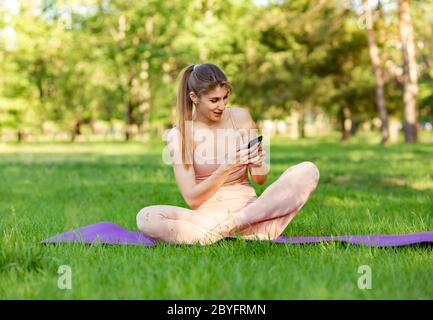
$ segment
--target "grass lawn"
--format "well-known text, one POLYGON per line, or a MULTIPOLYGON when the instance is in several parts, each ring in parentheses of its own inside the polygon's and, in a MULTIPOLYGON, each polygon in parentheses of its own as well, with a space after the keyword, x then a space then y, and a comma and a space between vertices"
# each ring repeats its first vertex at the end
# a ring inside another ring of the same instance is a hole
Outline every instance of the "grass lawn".
MULTIPOLYGON (((398 248, 374 248, 336 243, 293 245, 237 240, 223 240, 210 246, 162 245, 149 247, 64 244, 45 246, 38 243, 43 239, 61 232, 102 221, 111 221, 129 229, 136 230, 135 215, 142 207, 154 204, 186 205, 177 188, 171 167, 164 164, 161 158, 163 140, 150 143, 48 143, 0 144, 0 299, 433 299, 433 247, 422 245, 398 248), (57 285, 59 265, 69 265, 72 271, 72 290, 60 290, 57 285), (372 290, 358 289, 358 267, 366 264, 372 269, 372 290)), ((342 146, 334 136, 296 141, 276 137, 272 139, 270 176, 264 186, 254 185, 258 195, 288 167, 307 160, 315 162, 321 171, 321 179, 318 188, 299 214, 285 230, 284 235, 396 234, 433 230, 433 145, 431 136, 416 145, 395 144, 384 147, 377 144, 378 137, 360 136, 342 146)))

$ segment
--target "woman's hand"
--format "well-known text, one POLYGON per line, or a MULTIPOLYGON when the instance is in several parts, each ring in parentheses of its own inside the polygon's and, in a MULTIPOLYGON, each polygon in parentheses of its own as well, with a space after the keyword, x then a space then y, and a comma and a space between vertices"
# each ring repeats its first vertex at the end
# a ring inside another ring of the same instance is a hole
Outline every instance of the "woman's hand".
POLYGON ((236 170, 242 167, 247 166, 254 162, 258 161, 260 158, 258 151, 259 147, 259 144, 256 144, 252 147, 248 149, 248 144, 243 144, 240 148, 234 152, 228 154, 227 158, 227 162, 222 165, 228 170, 232 171, 236 170))
POLYGON ((258 153, 256 157, 251 159, 249 166, 248 164, 249 171, 253 180, 258 184, 260 185, 264 184, 267 179, 267 177, 269 170, 265 162, 265 154, 266 154, 264 150, 263 151, 261 145, 258 149, 258 153))
POLYGON ((265 162, 265 158, 266 152, 262 149, 262 145, 260 143, 258 148, 257 148, 255 153, 251 153, 250 155, 248 167, 261 167, 264 162, 265 162))

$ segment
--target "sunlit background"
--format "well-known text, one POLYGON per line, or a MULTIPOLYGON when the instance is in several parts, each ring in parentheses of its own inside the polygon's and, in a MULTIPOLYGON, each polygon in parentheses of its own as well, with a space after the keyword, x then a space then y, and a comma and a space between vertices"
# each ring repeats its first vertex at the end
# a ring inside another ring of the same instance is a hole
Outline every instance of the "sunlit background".
POLYGON ((428 1, 389 0, 377 1, 342 1, 189 0, 149 1, 108 0, 1 0, 0 6, 0 139, 5 142, 34 141, 144 140, 161 135, 176 122, 176 89, 178 73, 189 63, 214 63, 224 71, 234 86, 228 105, 248 108, 260 127, 272 134, 286 136, 292 139, 338 132, 341 139, 347 141, 354 135, 368 133, 385 142, 405 141, 416 142, 421 137, 431 141, 433 117, 433 3, 428 1), (372 18, 369 26, 368 15, 372 18))

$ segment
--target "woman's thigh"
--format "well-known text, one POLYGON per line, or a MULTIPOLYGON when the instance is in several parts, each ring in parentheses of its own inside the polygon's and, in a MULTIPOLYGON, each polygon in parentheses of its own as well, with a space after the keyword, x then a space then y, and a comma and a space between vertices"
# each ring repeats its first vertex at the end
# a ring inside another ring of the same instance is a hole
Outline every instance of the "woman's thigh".
MULTIPOLYGON (((195 211, 187 208, 169 205, 154 205, 142 208, 137 215, 137 225, 140 231, 147 236, 157 240, 170 243, 186 243, 190 244, 195 243, 202 242, 209 237, 209 232, 218 222, 226 220, 227 216, 196 213, 195 211)), ((219 239, 213 237, 215 241, 219 239)))
POLYGON ((149 221, 151 215, 157 215, 163 218, 173 220, 180 220, 192 222, 197 218, 197 214, 193 210, 186 208, 177 206, 169 205, 152 205, 142 208, 138 215, 144 219, 144 221, 149 221))

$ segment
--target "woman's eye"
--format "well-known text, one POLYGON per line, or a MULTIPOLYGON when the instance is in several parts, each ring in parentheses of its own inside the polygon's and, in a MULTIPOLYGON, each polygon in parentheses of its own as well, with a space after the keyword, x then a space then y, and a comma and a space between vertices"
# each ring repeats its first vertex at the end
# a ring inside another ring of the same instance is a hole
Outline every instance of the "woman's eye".
MULTIPOLYGON (((209 100, 213 103, 215 103, 219 100, 209 100)), ((224 97, 224 100, 227 100, 228 99, 228 95, 227 97, 224 97)))

